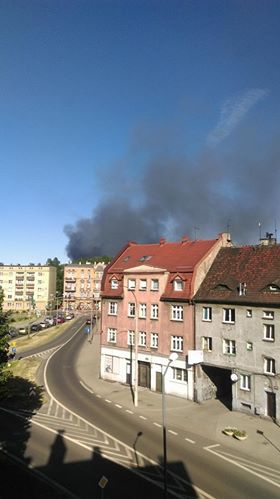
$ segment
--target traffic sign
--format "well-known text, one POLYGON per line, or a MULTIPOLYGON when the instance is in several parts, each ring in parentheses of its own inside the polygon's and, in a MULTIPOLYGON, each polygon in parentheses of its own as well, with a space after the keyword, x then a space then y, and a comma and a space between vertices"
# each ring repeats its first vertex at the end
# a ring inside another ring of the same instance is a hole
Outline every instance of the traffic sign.
POLYGON ((100 488, 104 489, 108 482, 108 479, 104 476, 103 475, 98 484, 100 488))

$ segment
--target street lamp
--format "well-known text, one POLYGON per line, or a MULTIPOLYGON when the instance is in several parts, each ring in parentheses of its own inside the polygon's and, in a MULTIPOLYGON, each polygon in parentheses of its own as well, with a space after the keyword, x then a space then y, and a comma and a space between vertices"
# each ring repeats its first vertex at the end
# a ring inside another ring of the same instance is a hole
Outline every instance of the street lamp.
POLYGON ((164 485, 164 498, 167 499, 167 495, 168 491, 167 486, 167 458, 166 425, 166 411, 165 388, 165 377, 168 370, 172 362, 176 361, 178 357, 178 353, 172 352, 174 353, 171 353, 168 359, 168 363, 163 373, 162 378, 162 415, 163 437, 163 463, 164 485))
POLYGON ((137 298, 133 289, 131 289, 127 286, 123 285, 126 289, 132 293, 135 301, 135 342, 134 355, 135 353, 134 360, 135 379, 134 390, 134 406, 138 408, 138 302, 137 298))

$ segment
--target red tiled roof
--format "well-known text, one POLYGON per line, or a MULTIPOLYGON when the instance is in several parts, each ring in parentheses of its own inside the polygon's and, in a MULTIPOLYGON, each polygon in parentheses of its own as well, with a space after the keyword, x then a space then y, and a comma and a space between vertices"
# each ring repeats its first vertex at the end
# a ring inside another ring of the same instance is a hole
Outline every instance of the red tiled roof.
POLYGON ((272 304, 280 306, 280 244, 275 245, 261 246, 229 247, 220 249, 218 254, 194 298, 195 301, 233 303, 272 304), (246 294, 239 296, 239 290, 240 283, 246 284, 246 294), (275 285, 279 290, 274 291, 270 290, 270 285, 275 285))
MULTIPOLYGON (((120 296, 122 290, 111 290, 110 281, 113 275, 122 281, 123 272, 128 269, 142 266, 154 268, 161 268, 170 272, 171 279, 179 275, 185 281, 184 291, 181 293, 176 292, 176 300, 180 295, 185 301, 190 295, 192 274, 196 266, 208 253, 217 242, 217 240, 200 240, 192 241, 185 238, 178 242, 167 242, 163 240, 156 244, 143 244, 129 243, 124 247, 107 267, 105 273, 102 285, 103 296, 120 296)), ((172 298, 174 292, 169 278, 169 282, 163 296, 172 298)))

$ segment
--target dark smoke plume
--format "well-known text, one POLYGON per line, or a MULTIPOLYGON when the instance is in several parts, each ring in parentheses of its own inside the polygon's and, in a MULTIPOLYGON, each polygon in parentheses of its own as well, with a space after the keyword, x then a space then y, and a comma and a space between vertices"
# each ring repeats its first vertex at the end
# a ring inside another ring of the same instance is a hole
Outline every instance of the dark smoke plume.
POLYGON ((168 147, 164 141, 157 141, 155 146, 142 139, 134 143, 129 159, 124 160, 102 178, 103 201, 94 209, 91 217, 78 220, 74 225, 66 226, 64 230, 69 239, 66 250, 70 259, 103 255, 114 256, 126 242, 134 240, 139 243, 157 242, 162 236, 170 240, 177 240, 184 235, 200 239, 215 238, 219 232, 230 230, 235 244, 257 244, 259 235, 259 221, 264 235, 266 231, 273 232, 278 218, 280 169, 278 164, 280 149, 279 140, 271 140, 269 144, 254 131, 241 129, 230 150, 217 153, 217 149, 206 148, 202 154, 191 160, 182 153, 173 152, 174 147, 168 147), (140 166, 142 174, 137 173, 140 166), (137 164, 137 170, 132 168, 137 164))

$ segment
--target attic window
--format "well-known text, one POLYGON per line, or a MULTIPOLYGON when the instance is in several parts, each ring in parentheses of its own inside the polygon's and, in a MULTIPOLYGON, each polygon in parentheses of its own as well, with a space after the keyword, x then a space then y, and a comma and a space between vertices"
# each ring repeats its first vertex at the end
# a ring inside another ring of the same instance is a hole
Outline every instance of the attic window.
POLYGON ((173 282, 173 287, 174 291, 182 291, 183 289, 183 283, 182 279, 178 278, 176 278, 173 282))
POLYGON ((269 286, 269 290, 273 292, 275 292, 279 291, 279 287, 277 285, 273 284, 272 284, 270 285, 269 286))
POLYGON ((151 259, 151 256, 145 255, 143 256, 138 260, 142 262, 147 261, 151 259))
POLYGON ((238 287, 238 290, 239 296, 245 296, 247 292, 247 287, 246 283, 240 283, 238 287))
POLYGON ((129 261, 130 257, 131 256, 126 256, 123 261, 125 262, 129 261))
POLYGON ((111 281, 111 289, 118 289, 118 280, 115 278, 114 277, 111 281))

